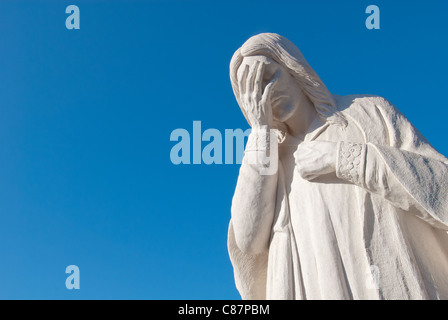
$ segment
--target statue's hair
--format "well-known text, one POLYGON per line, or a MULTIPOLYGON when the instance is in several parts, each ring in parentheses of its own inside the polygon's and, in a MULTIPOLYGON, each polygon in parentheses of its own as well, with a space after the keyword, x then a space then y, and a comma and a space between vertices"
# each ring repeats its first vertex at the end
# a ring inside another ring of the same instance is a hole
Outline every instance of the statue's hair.
POLYGON ((268 57, 287 69, 292 76, 296 79, 300 87, 313 104, 318 114, 327 122, 339 124, 345 126, 347 123, 344 117, 338 112, 332 95, 316 73, 309 65, 300 51, 293 43, 284 37, 273 33, 263 33, 254 36, 247 40, 234 54, 231 60, 230 67, 230 75, 233 91, 239 105, 247 120, 246 114, 240 100, 240 96, 238 86, 237 72, 245 57, 260 55, 268 57))

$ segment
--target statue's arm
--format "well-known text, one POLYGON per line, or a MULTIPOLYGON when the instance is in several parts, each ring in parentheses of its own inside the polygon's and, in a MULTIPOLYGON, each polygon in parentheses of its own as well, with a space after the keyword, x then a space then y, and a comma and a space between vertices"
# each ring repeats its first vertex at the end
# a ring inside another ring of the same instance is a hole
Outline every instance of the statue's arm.
MULTIPOLYGON (((266 131, 258 130, 253 129, 248 141, 241 167, 232 203, 231 214, 236 244, 241 251, 248 254, 258 254, 268 250, 269 243, 274 215, 278 176, 277 171, 266 174, 265 165, 263 161, 267 153, 266 147, 270 144, 264 143, 253 143, 266 138, 266 131)), ((269 150, 270 156, 278 154, 276 150, 269 150)), ((276 147, 276 145, 271 145, 271 148, 276 147)))
MULTIPOLYGON (((387 144, 367 143, 361 146, 361 153, 359 157, 361 165, 357 167, 360 173, 357 179, 356 174, 351 176, 359 185, 391 202, 397 207, 414 214, 436 227, 448 230, 448 159, 435 150, 425 138, 398 109, 385 99, 376 100, 376 106, 381 115, 381 121, 384 126, 383 131, 387 132, 387 144)), ((343 164, 343 149, 348 156, 354 149, 345 143, 340 143, 338 151, 338 176, 342 177, 341 170, 347 172, 353 170, 343 164)))
POLYGON ((448 161, 426 142, 418 139, 414 132, 409 131, 409 138, 415 142, 414 146, 406 145, 406 149, 395 146, 376 145, 371 143, 363 144, 357 143, 339 142, 336 169, 336 173, 339 178, 355 184, 374 194, 382 197, 400 209, 413 213, 433 226, 448 230, 448 161))

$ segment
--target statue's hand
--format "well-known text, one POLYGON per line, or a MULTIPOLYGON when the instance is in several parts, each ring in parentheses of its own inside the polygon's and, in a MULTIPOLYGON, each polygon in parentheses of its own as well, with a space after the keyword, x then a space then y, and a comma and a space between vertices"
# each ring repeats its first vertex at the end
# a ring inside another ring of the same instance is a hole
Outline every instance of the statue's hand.
POLYGON ((321 175, 330 173, 336 170, 337 147, 337 143, 326 141, 313 141, 309 142, 302 142, 294 154, 297 170, 304 179, 311 180, 321 175))
POLYGON ((273 120, 271 102, 271 96, 272 90, 278 78, 279 73, 277 73, 263 91, 263 76, 265 64, 260 61, 250 65, 246 64, 241 66, 238 72, 238 82, 240 98, 247 116, 249 123, 252 127, 260 127, 265 126, 272 127, 273 120))

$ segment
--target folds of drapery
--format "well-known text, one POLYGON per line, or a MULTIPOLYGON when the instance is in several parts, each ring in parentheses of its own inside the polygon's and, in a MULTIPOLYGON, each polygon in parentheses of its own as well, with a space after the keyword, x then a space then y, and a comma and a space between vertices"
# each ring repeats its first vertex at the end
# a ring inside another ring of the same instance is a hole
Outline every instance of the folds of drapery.
MULTIPOLYGON (((382 205, 368 194, 381 197, 403 212, 414 214, 423 221, 438 230, 444 231, 448 229, 448 160, 436 151, 402 114, 387 101, 379 97, 346 96, 338 98, 342 113, 361 130, 364 138, 365 161, 359 173, 362 178, 352 182, 364 189, 374 215, 380 213, 382 205)), ((231 260, 234 267, 236 285, 243 299, 263 299, 267 298, 286 299, 300 299, 305 298, 302 288, 299 259, 294 234, 289 221, 289 199, 284 187, 284 173, 280 164, 275 210, 276 214, 272 230, 270 246, 268 251, 255 255, 244 254, 236 244, 232 221, 229 226, 228 245, 231 260)), ((433 282, 443 277, 443 268, 446 268, 446 259, 430 270, 421 270, 412 264, 423 257, 410 257, 413 249, 407 249, 405 238, 413 235, 405 235, 400 246, 409 252, 403 253, 409 261, 408 274, 404 275, 402 282, 396 288, 379 290, 386 293, 381 297, 438 297, 438 293, 425 295, 424 283, 420 280, 411 280, 428 277, 433 282), (417 292, 401 293, 397 291, 410 289, 417 292), (429 275, 416 275, 426 271, 429 275)), ((386 260, 387 252, 380 246, 387 246, 390 239, 383 239, 388 229, 392 238, 401 232, 412 233, 414 227, 416 235, 424 237, 430 232, 439 233, 430 228, 419 226, 411 219, 401 226, 398 217, 394 226, 390 225, 390 221, 380 215, 364 222, 363 229, 369 228, 376 233, 369 241, 376 241, 377 245, 366 249, 371 256, 371 261, 386 260)), ((448 281, 442 280, 440 291, 446 294, 448 281)), ((427 256, 437 262, 437 253, 432 253, 427 256)), ((439 238, 444 243, 448 238, 431 235, 433 239, 439 238)), ((433 283, 431 291, 437 291, 438 283, 433 283)), ((393 264, 389 264, 381 270, 391 270, 393 264)))

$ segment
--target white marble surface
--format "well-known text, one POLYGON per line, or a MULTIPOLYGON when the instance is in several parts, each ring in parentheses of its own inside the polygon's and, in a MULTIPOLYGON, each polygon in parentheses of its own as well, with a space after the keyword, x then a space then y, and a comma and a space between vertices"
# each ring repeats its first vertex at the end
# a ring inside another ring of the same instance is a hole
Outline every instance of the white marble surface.
POLYGON ((230 67, 231 82, 238 104, 252 128, 234 194, 228 241, 229 252, 234 269, 236 285, 243 299, 448 299, 448 160, 434 149, 398 109, 382 97, 362 95, 356 96, 338 96, 331 94, 306 61, 297 47, 285 38, 275 34, 260 34, 249 39, 233 56, 230 67), (275 133, 276 141, 268 140, 269 132, 275 133))

